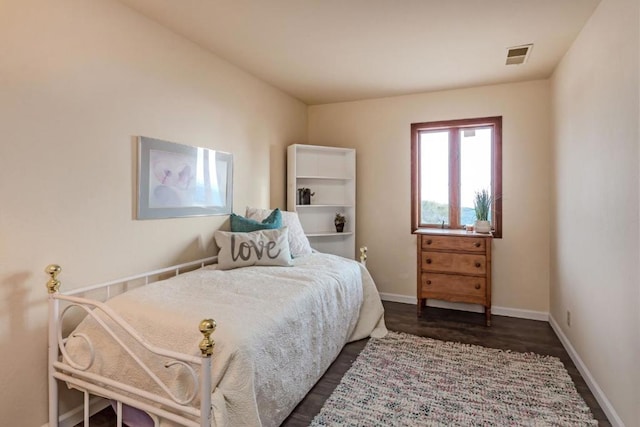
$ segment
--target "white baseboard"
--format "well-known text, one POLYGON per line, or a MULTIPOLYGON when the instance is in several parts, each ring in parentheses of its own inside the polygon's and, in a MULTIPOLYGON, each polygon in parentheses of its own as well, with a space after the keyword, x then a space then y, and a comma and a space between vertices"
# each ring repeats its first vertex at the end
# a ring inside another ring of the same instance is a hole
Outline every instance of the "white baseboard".
MULTIPOLYGON (((545 321, 549 321, 549 313, 530 310, 511 308, 507 307, 491 306, 492 314, 534 320, 545 321)), ((476 304, 470 304, 456 303, 438 300, 427 300, 427 306, 480 313, 484 312, 484 307, 476 304)), ((388 293, 380 293, 381 300, 417 305, 417 298, 414 296, 410 296, 388 293)))
POLYGON ((380 292, 379 294, 381 299, 384 301, 396 302, 401 303, 417 305, 417 300, 415 296, 409 296, 397 294, 388 293, 384 293, 380 292))
POLYGON ((578 370, 609 420, 614 427, 625 427, 623 422, 602 390, 599 386, 571 343, 551 314, 549 316, 549 323, 561 342, 567 352, 576 366, 578 370))
POLYGON ((519 318, 532 320, 545 321, 545 322, 549 320, 549 312, 544 312, 522 309, 518 309, 506 307, 492 306, 491 310, 493 314, 510 317, 514 317, 519 318))
MULTIPOLYGON (((84 409, 83 404, 59 416, 59 427, 73 427, 80 423, 82 423, 84 419, 84 409)), ((101 411, 111 404, 107 399, 93 395, 89 400, 89 414, 91 416, 101 411)), ((49 423, 45 423, 42 427, 48 427, 49 423)))

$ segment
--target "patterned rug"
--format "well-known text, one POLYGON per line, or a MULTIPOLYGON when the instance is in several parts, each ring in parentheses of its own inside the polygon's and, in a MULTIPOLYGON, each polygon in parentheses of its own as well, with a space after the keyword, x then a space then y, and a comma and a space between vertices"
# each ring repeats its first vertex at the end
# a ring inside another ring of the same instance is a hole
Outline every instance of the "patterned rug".
POLYGON ((578 394, 570 377, 559 358, 528 353, 517 353, 390 332, 385 338, 370 340, 312 423, 312 427, 329 426, 544 426, 585 426, 598 425, 587 405, 578 394))

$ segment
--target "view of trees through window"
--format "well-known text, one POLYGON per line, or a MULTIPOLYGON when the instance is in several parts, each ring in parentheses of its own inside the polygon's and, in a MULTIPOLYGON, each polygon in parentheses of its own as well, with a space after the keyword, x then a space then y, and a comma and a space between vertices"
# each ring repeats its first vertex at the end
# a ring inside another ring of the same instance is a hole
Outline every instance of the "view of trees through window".
POLYGON ((460 228, 475 221, 474 199, 477 191, 487 190, 494 200, 489 218, 495 231, 497 225, 501 228, 501 210, 500 196, 501 192, 501 117, 444 122, 412 124, 412 167, 413 221, 413 229, 435 227, 460 228))

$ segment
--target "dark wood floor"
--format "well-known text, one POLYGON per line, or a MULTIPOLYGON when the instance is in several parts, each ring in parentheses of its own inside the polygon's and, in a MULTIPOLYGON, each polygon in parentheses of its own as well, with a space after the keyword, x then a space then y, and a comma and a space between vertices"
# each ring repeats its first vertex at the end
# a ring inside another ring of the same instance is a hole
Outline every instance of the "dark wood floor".
MULTIPOLYGON (((611 425, 557 337, 548 323, 493 315, 491 328, 484 326, 484 314, 441 309, 428 307, 421 318, 416 318, 416 306, 389 302, 384 302, 386 324, 389 329, 437 339, 480 345, 487 347, 523 352, 530 352, 557 357, 561 359, 573 380, 579 393, 584 399, 601 426, 611 425)), ((334 363, 282 425, 288 427, 307 427, 365 345, 366 339, 346 345, 334 363)), ((115 427, 115 418, 112 409, 108 408, 91 418, 91 427, 115 427)))

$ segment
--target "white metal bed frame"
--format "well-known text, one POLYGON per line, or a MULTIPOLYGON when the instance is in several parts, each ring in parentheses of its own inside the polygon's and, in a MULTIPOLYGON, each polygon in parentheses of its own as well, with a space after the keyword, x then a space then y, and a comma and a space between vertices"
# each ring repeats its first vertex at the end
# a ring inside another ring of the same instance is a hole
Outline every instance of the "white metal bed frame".
POLYGON ((106 290, 106 299, 110 298, 114 287, 121 286, 126 289, 130 282, 144 281, 144 285, 160 280, 160 276, 171 273, 175 275, 214 263, 218 257, 211 257, 91 286, 84 287, 63 293, 59 292, 60 282, 57 278, 62 268, 54 264, 47 266, 45 272, 51 277, 46 284, 49 294, 48 367, 49 412, 49 427, 57 427, 59 423, 58 379, 84 392, 84 425, 89 427, 89 398, 91 394, 116 401, 117 426, 122 427, 123 404, 145 411, 158 427, 161 418, 189 427, 211 427, 211 396, 212 392, 211 357, 215 343, 210 337, 217 325, 213 319, 204 319, 198 326, 203 338, 199 345, 201 358, 160 348, 149 343, 115 312, 102 302, 77 296, 99 290, 106 290), (93 363, 95 355, 90 338, 83 334, 72 335, 83 340, 90 350, 90 361, 83 365, 76 363, 65 350, 68 337, 63 337, 62 326, 64 315, 72 307, 80 308, 95 319, 100 325, 129 355, 164 392, 166 396, 160 396, 88 371, 93 363), (175 396, 160 379, 113 331, 95 312, 100 312, 120 327, 132 338, 150 352, 167 359, 166 368, 178 365, 189 373, 193 382, 191 393, 185 397, 175 396), (189 405, 199 394, 201 407, 195 408, 189 405), (61 310, 61 302, 67 305, 61 310))
MULTIPOLYGON (((175 352, 152 345, 141 336, 123 319, 103 302, 76 296, 106 289, 106 300, 110 299, 114 287, 121 286, 126 290, 130 282, 144 281, 144 285, 160 280, 162 276, 171 273, 175 275, 216 263, 218 258, 214 256, 108 282, 76 289, 63 293, 59 292, 60 282, 57 278, 62 270, 59 265, 51 264, 44 270, 50 277, 46 284, 49 296, 48 366, 49 414, 49 427, 59 427, 59 405, 58 380, 63 381, 84 393, 84 426, 89 427, 89 398, 91 394, 116 401, 117 427, 122 427, 123 404, 145 411, 158 427, 161 418, 188 427, 211 427, 212 363, 211 358, 215 342, 210 338, 216 327, 214 319, 203 319, 198 327, 203 336, 199 346, 201 357, 175 352), (62 335, 64 314, 72 307, 79 307, 95 319, 102 327, 130 356, 164 392, 167 398, 87 371, 94 361, 94 350, 90 338, 83 334, 71 335, 83 339, 90 350, 90 361, 83 366, 75 362, 65 350, 67 338, 62 335), (95 312, 100 311, 125 331, 132 338, 149 351, 168 360, 165 364, 166 368, 178 365, 190 372, 193 385, 190 395, 183 398, 174 395, 140 358, 130 349, 95 312), (200 398, 200 408, 189 405, 198 394, 200 398), (67 304, 61 311, 61 301, 67 304)), ((360 262, 366 266, 367 246, 360 248, 360 262)))

